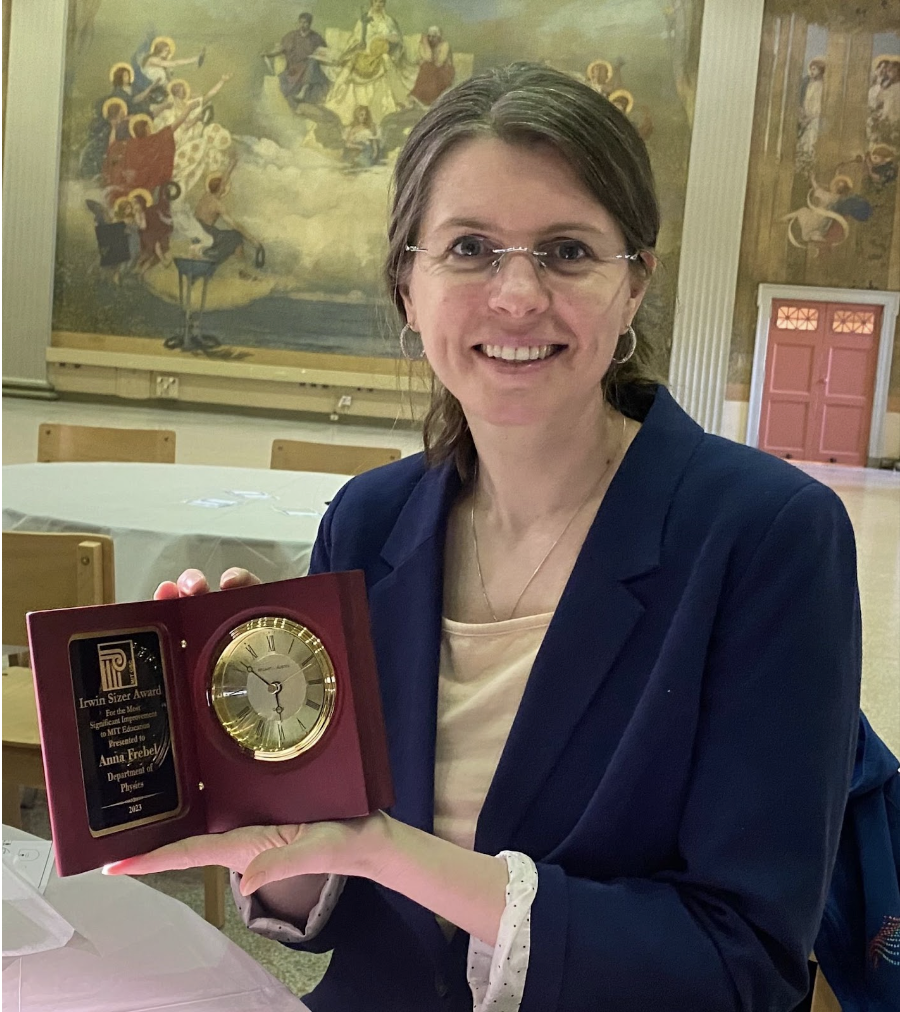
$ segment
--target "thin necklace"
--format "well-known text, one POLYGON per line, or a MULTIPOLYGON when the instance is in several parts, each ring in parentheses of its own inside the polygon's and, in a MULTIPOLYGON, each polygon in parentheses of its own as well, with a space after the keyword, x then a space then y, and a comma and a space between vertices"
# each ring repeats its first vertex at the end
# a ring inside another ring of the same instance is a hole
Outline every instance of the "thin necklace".
MULTIPOLYGON (((624 443, 627 419, 623 414, 623 426, 619 442, 614 453, 608 458, 598 479, 591 487, 588 494, 578 507, 526 582, 518 596, 509 615, 509 619, 513 618, 518 607, 526 592, 554 550, 593 495, 607 474, 613 461, 618 455, 624 443)), ((480 560, 475 517, 476 494, 473 490, 470 520, 476 566, 483 598, 493 621, 499 621, 487 593, 480 560)), ((477 487, 477 470, 476 472, 476 489, 477 487)))

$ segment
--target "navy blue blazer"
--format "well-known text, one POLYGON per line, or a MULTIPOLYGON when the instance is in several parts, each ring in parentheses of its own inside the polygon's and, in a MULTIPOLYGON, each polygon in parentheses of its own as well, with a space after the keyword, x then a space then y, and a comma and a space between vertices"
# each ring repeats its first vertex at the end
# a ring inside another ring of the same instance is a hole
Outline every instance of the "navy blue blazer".
MULTIPOLYGON (((521 1012, 773 1012, 791 1009, 807 990, 807 955, 813 948, 838 843, 856 744, 861 646, 853 532, 843 506, 832 492, 788 463, 704 431, 659 387, 602 503, 544 638, 477 825, 475 849, 484 853, 520 850, 536 861, 540 880, 532 912, 530 960, 521 1012)), ((448 512, 461 487, 453 466, 426 467, 421 455, 357 476, 341 490, 323 519, 310 571, 365 570, 396 794, 392 817, 431 831, 444 541, 448 512)), ((351 879, 324 932, 305 948, 334 951, 329 971, 306 1001, 315 1012, 462 1012, 473 1007, 464 972, 468 938, 459 931, 448 945, 429 910, 366 880, 351 879)))

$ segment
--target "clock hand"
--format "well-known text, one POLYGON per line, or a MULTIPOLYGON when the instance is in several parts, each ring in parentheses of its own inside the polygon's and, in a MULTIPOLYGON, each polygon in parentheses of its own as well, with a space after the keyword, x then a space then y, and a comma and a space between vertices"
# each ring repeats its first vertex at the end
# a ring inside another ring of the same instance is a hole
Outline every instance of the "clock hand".
POLYGON ((272 684, 256 671, 252 667, 252 666, 243 661, 241 663, 246 670, 261 680, 265 684, 268 686, 272 684))

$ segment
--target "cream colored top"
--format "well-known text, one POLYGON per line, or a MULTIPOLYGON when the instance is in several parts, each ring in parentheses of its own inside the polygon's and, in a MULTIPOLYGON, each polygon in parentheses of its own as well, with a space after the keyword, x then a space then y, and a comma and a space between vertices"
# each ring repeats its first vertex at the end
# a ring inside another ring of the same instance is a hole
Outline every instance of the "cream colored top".
MULTIPOLYGON (((479 816, 552 613, 479 624, 442 619, 436 741, 434 834, 471 850, 479 816)), ((504 850, 496 856, 506 862, 508 873, 505 908, 494 947, 473 936, 469 941, 467 979, 473 999, 473 1012, 518 1012, 522 1001, 530 956, 530 909, 538 887, 537 869, 528 855, 504 850)), ((346 881, 345 876, 330 876, 303 929, 269 915, 255 896, 242 897, 237 887, 241 877, 232 872, 232 889, 245 924, 256 933, 285 942, 303 942, 315 937, 330 917, 346 881)), ((449 939, 455 928, 440 917, 436 918, 449 939)))
POLYGON ((474 624, 443 618, 439 675, 434 798, 434 835, 472 850, 477 820, 501 755, 537 653, 553 614, 549 613, 495 622, 474 624))

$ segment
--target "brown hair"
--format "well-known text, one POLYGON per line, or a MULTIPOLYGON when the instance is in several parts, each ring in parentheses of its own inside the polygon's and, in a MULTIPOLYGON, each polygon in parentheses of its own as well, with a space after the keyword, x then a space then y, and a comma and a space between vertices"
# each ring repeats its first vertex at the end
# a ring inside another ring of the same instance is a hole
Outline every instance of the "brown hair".
MULTIPOLYGON (((446 154, 461 143, 477 137, 493 137, 511 144, 548 144, 561 154, 589 191, 618 223, 630 252, 653 251, 659 230, 659 213, 651 168, 645 145, 626 116, 593 89, 559 71, 535 64, 518 63, 475 76, 443 94, 413 129, 396 162, 384 279, 402 321, 406 321, 401 289, 407 283, 412 262, 405 245, 416 244, 434 176, 446 154)), ((432 464, 453 458, 464 480, 470 474, 475 450, 460 402, 432 375, 432 401, 422 428, 427 461, 432 464)), ((612 364, 601 385, 605 399, 621 410, 621 393, 627 386, 660 382, 651 364, 656 352, 641 335, 634 355, 623 365, 612 364)), ((648 266, 639 258, 630 269, 649 275, 648 266)), ((628 351, 630 340, 620 341, 617 357, 628 351)))

